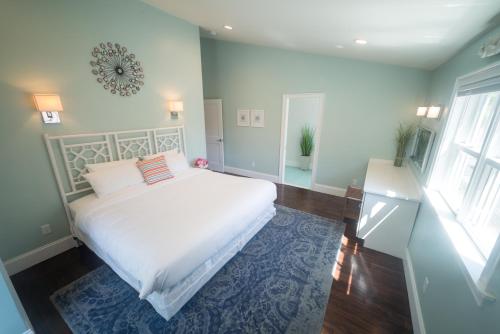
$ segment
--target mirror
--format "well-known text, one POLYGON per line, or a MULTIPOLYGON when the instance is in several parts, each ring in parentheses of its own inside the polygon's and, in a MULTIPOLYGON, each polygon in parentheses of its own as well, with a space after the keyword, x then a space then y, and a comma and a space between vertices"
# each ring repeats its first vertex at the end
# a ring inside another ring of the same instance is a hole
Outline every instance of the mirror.
POLYGON ((411 155, 411 159, 419 170, 423 173, 426 167, 427 162, 429 157, 435 135, 433 131, 424 127, 418 127, 416 132, 414 144, 411 155))

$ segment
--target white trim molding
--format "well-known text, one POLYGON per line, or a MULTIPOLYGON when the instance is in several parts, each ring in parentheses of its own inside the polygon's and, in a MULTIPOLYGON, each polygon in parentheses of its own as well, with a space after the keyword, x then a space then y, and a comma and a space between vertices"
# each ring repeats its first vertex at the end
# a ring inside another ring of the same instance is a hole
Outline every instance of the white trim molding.
POLYGON ((287 137, 288 119, 290 99, 295 98, 319 98, 319 106, 318 125, 315 131, 314 139, 315 143, 313 153, 311 165, 312 173, 311 180, 314 185, 316 178, 319 152, 320 148, 321 131, 322 119, 323 121, 325 94, 323 93, 301 93, 299 94, 284 94, 282 100, 282 118, 281 125, 280 148, 278 182, 284 185, 286 157, 286 145, 287 137))
POLYGON ((416 334, 424 334, 426 333, 424 321, 421 309, 417 286, 410 254, 408 250, 407 248, 404 261, 404 270, 408 296, 411 314, 412 323, 413 327, 413 332, 416 334))
POLYGON ((301 167, 299 162, 294 160, 287 160, 285 164, 285 166, 296 167, 301 167))
POLYGON ((268 174, 250 170, 242 169, 225 165, 224 170, 225 172, 243 176, 254 178, 267 180, 276 183, 280 180, 279 179, 277 175, 268 174))
MULTIPOLYGON (((470 208, 466 205, 458 213, 456 209, 452 209, 439 191, 442 183, 442 174, 449 171, 442 168, 445 172, 440 172, 438 165, 443 156, 443 150, 447 150, 445 142, 454 130, 456 121, 452 122, 452 113, 458 96, 475 95, 500 89, 500 62, 496 62, 488 66, 457 78, 454 87, 449 104, 450 108, 446 112, 434 153, 432 159, 432 163, 426 178, 425 199, 433 209, 444 231, 448 236, 455 250, 457 261, 467 283, 476 302, 480 307, 486 302, 494 302, 498 299, 494 293, 492 275, 500 266, 500 241, 497 242, 487 259, 481 252, 460 219, 457 219, 457 215, 466 215, 470 208)), ((492 119, 490 123, 486 141, 483 146, 483 152, 479 153, 471 152, 467 147, 457 146, 457 148, 477 158, 476 166, 482 166, 472 175, 464 202, 470 205, 479 191, 478 185, 482 176, 481 171, 486 163, 491 166, 495 166, 496 162, 491 163, 484 153, 493 134, 495 124, 500 123, 500 114, 497 113, 492 119)))
POLYGON ((75 241, 72 236, 67 236, 50 243, 42 246, 20 255, 10 259, 5 262, 5 266, 6 270, 9 275, 13 275, 21 271, 39 263, 59 254, 67 250, 77 246, 75 241))
MULTIPOLYGON (((275 175, 258 172, 229 166, 225 165, 224 168, 225 172, 238 175, 254 178, 267 180, 275 183, 279 183, 279 176, 275 175)), ((345 188, 330 186, 322 184, 313 183, 311 189, 313 191, 319 192, 340 197, 344 197, 346 192, 345 188)))
POLYGON ((311 190, 327 194, 342 197, 346 196, 345 195, 347 190, 344 188, 337 187, 325 185, 323 184, 313 183, 311 189, 311 190))

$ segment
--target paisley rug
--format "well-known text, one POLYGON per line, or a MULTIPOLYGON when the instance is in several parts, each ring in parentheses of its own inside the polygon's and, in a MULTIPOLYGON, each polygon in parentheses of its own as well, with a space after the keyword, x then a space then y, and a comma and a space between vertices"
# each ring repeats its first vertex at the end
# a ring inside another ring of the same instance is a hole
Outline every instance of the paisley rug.
POLYGON ((139 300, 137 292, 114 273, 108 266, 104 265, 58 291, 50 298, 74 333, 307 333, 320 333, 332 282, 332 271, 345 225, 324 218, 277 205, 277 215, 232 259, 168 322, 158 314, 148 302, 139 300))

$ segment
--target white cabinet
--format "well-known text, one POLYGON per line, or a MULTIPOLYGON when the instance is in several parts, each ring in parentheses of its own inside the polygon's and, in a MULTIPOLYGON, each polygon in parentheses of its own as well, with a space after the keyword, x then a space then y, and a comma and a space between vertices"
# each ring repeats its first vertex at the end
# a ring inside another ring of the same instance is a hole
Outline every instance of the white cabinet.
POLYGON ((365 180, 363 203, 357 229, 357 236, 365 241, 363 246, 404 259, 406 249, 417 213, 421 197, 420 187, 413 174, 408 167, 394 167, 391 160, 370 159, 365 180))

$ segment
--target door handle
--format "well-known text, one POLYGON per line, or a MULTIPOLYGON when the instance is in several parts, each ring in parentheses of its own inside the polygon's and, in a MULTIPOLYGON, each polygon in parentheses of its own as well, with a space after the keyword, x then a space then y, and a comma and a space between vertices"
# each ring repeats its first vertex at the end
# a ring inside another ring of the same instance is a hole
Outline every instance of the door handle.
POLYGON ((221 138, 216 141, 220 142, 223 142, 223 139, 221 138))

